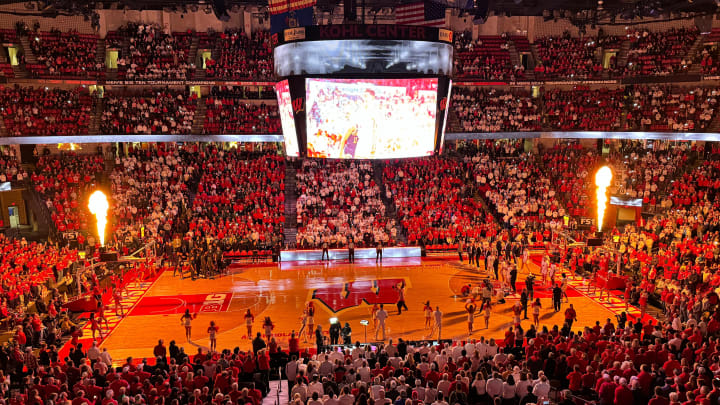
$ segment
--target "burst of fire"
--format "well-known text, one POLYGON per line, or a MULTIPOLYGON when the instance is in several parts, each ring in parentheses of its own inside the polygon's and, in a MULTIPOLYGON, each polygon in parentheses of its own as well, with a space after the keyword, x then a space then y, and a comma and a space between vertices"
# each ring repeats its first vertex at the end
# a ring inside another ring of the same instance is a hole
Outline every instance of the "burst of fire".
POLYGON ((109 208, 109 204, 106 196, 101 190, 97 190, 90 196, 88 206, 91 213, 96 217, 98 233, 101 246, 104 246, 105 236, 105 230, 107 223, 107 213, 109 208))
POLYGON ((595 178, 595 184, 597 188, 596 193, 597 199, 598 231, 602 230, 604 215, 606 209, 607 197, 606 192, 611 183, 612 177, 612 170, 607 166, 603 166, 597 171, 595 178))

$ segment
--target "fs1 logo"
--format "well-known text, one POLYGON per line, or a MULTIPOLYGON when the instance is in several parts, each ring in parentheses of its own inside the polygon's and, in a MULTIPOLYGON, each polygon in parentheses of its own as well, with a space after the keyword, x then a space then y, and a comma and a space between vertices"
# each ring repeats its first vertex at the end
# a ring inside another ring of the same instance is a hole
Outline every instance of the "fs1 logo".
POLYGON ((377 304, 394 304, 397 302, 399 295, 398 287, 405 282, 403 279, 383 279, 372 281, 357 281, 332 285, 314 290, 312 298, 318 300, 334 313, 350 308, 361 305, 363 302, 370 305, 377 304))
POLYGON ((446 109, 447 105, 447 97, 443 97, 440 101, 440 110, 443 111, 446 109))
POLYGON ((294 100, 293 98, 292 103, 294 114, 297 114, 304 111, 304 97, 300 97, 295 99, 294 100))

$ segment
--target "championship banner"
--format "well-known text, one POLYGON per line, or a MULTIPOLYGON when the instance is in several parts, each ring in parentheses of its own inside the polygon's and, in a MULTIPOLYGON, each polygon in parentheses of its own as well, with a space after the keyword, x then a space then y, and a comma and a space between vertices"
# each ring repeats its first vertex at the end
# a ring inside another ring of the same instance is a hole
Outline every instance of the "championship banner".
POLYGON ((276 14, 271 14, 270 18, 271 26, 271 34, 277 34, 289 28, 297 28, 310 26, 313 24, 314 8, 311 6, 305 8, 297 9, 293 9, 287 12, 276 14))
POLYGON ((281 32, 286 29, 291 28, 305 27, 313 24, 313 13, 316 0, 269 0, 269 8, 271 24, 271 34, 275 34, 281 32))

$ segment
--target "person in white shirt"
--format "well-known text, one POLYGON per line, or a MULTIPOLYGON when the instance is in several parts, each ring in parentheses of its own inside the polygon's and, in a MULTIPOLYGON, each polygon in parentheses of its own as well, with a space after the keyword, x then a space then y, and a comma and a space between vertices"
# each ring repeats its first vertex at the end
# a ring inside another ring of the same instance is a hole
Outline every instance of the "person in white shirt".
POLYGON ((513 400, 516 396, 516 392, 517 386, 516 386, 514 377, 511 375, 509 375, 506 382, 503 383, 502 396, 504 401, 509 401, 513 400))
POLYGON ((492 398, 500 396, 503 392, 503 381, 500 377, 500 373, 494 373, 493 378, 487 379, 486 389, 486 393, 492 398))
POLYGON ((373 384, 371 387, 370 391, 372 398, 377 398, 381 390, 382 390, 384 394, 384 386, 383 386, 381 378, 379 376, 374 378, 373 384))
POLYGON ((324 388, 322 382, 320 382, 318 374, 313 377, 313 381, 309 384, 307 391, 308 391, 308 396, 313 395, 311 394, 316 393, 320 396, 324 394, 324 388))
POLYGON ((376 330, 375 328, 375 339, 377 340, 378 336, 378 332, 382 331, 382 339, 380 340, 385 340, 385 321, 388 317, 388 313, 385 309, 383 304, 380 304, 380 308, 375 314, 375 318, 378 322, 376 330))
POLYGON ((355 397, 350 393, 350 389, 348 386, 344 386, 342 390, 341 395, 338 399, 338 404, 341 405, 353 405, 355 401, 355 397))
POLYGON ((438 382, 438 389, 437 387, 438 392, 442 393, 444 395, 443 396, 447 397, 450 393, 451 382, 449 381, 449 377, 447 373, 442 374, 442 380, 438 382))
POLYGON ((424 400, 425 404, 429 404, 435 402, 438 393, 436 388, 434 388, 434 385, 432 381, 428 381, 425 390, 425 395, 424 400))
POLYGON ((87 358, 91 360, 91 361, 95 361, 99 359, 101 354, 100 350, 97 346, 97 342, 93 341, 91 346, 87 351, 87 358))
POLYGON ((312 395, 311 400, 310 398, 307 402, 307 405, 323 405, 323 403, 320 399, 320 397, 318 393, 317 392, 313 392, 312 395))
POLYGON ((293 387, 290 394, 291 398, 295 399, 296 397, 300 399, 303 403, 306 401, 308 393, 307 391, 307 387, 302 380, 298 380, 298 381, 293 387))
POLYGON ((332 374, 333 372, 334 366, 333 368, 333 363, 329 361, 329 356, 325 354, 324 359, 324 360, 320 365, 319 370, 318 368, 318 373, 323 376, 328 376, 332 374))
POLYGON ((382 405, 391 404, 391 400, 389 398, 385 398, 385 393, 384 389, 382 389, 378 391, 378 395, 375 397, 374 401, 374 405, 382 405))
POLYGON ((108 367, 112 366, 112 358, 107 350, 107 348, 103 348, 103 352, 100 355, 100 360, 105 363, 108 367))
POLYGON ((532 386, 532 381, 529 380, 527 373, 523 372, 520 375, 520 379, 516 385, 516 391, 518 398, 522 399, 526 395, 528 394, 528 387, 532 386))
POLYGON ((372 374, 370 369, 368 366, 366 361, 363 361, 362 366, 357 371, 360 376, 362 381, 366 383, 370 383, 372 379, 372 374))
POLYGON ((478 397, 485 395, 486 391, 486 382, 482 373, 478 372, 476 375, 474 380, 471 385, 471 389, 474 389, 478 397))
POLYGON ((434 313, 435 325, 435 329, 437 329, 438 335, 438 341, 441 340, 442 321, 442 317, 443 313, 439 310, 439 306, 436 306, 436 310, 434 313))
POLYGON ((549 393, 551 388, 547 380, 547 378, 544 374, 541 375, 539 381, 535 385, 533 389, 533 394, 539 398, 548 398, 549 393))

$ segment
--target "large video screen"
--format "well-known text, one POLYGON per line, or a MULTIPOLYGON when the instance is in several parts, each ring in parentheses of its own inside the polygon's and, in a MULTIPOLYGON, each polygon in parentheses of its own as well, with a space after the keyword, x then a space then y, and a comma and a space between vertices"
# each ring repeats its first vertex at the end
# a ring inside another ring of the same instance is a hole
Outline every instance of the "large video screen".
POLYGON ((288 79, 283 81, 277 82, 275 86, 282 129, 286 152, 287 156, 299 156, 299 150, 296 129, 293 114, 292 101, 289 89, 288 79))
POLYGON ((453 48, 451 44, 419 41, 389 40, 364 40, 333 40, 300 42, 281 45, 274 48, 274 66, 276 74, 281 77, 297 75, 362 74, 386 74, 390 73, 407 74, 425 74, 448 75, 452 73, 453 48))
POLYGON ((385 159, 415 157, 432 155, 435 145, 438 78, 421 79, 306 79, 307 133, 307 157, 347 159, 385 159))

